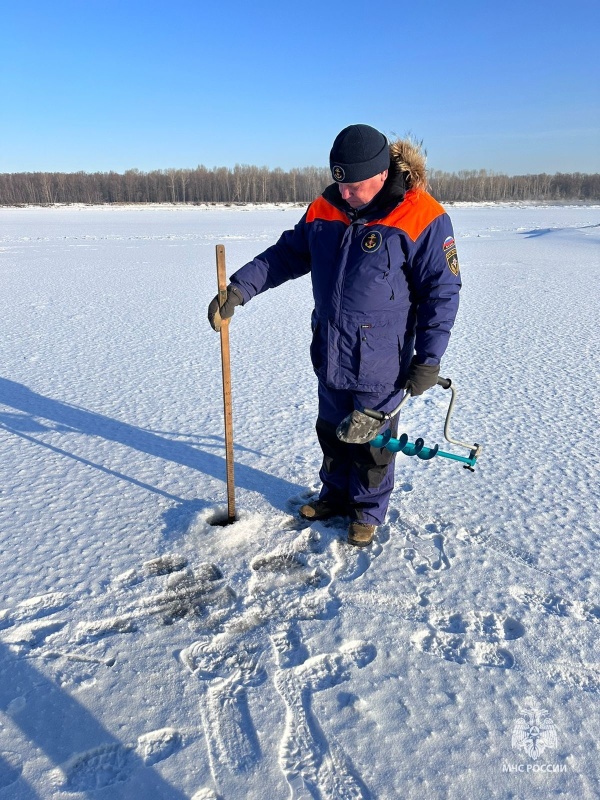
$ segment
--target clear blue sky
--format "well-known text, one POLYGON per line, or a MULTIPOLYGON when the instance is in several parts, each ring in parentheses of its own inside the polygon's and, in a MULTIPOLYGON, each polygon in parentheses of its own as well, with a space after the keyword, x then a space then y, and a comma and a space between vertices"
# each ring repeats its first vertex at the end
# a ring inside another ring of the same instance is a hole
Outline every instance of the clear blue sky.
POLYGON ((425 143, 430 167, 453 171, 484 168, 508 173, 573 171, 600 172, 600 77, 598 53, 600 14, 599 0, 478 2, 333 0, 209 0, 0 0, 0 171, 97 171, 248 164, 271 167, 326 166, 331 142, 340 129, 356 121, 371 124, 391 136, 410 133, 425 143))

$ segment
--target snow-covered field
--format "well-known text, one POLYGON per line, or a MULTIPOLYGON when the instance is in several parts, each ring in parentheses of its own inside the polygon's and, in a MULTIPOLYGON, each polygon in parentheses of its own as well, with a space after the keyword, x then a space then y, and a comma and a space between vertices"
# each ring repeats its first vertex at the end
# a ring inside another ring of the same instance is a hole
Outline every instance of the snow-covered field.
MULTIPOLYGON (((370 551, 344 545, 345 521, 300 525, 295 509, 318 489, 319 451, 315 436, 316 384, 309 362, 310 279, 289 283, 237 311, 231 327, 238 522, 222 528, 213 524, 226 502, 219 339, 206 323, 206 306, 216 292, 215 243, 225 243, 229 273, 272 242, 301 216, 300 208, 29 208, 0 210, 2 340, 0 389, 0 797, 13 800, 82 798, 194 800, 356 800, 483 800, 489 798, 600 798, 599 499, 598 467, 600 207, 451 207, 464 280, 461 309, 442 371, 460 390, 451 433, 485 448, 473 475, 442 457, 427 462, 400 455, 389 518, 370 551)), ((410 403, 399 429, 442 446, 447 393, 439 387, 410 403)))

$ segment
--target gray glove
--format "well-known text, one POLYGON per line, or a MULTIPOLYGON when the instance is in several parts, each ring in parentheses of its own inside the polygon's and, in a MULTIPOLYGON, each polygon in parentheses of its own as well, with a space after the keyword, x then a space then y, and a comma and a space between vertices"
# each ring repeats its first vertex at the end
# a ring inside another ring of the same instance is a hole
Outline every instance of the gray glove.
POLYGON ((213 330, 218 331, 220 330, 222 320, 231 318, 234 313, 235 307, 243 304, 244 299, 238 288, 231 284, 227 288, 227 297, 222 307, 219 307, 219 296, 217 295, 210 303, 208 309, 208 320, 213 330))
POLYGON ((420 395, 437 384, 438 377, 440 369, 440 365, 434 365, 418 364, 413 361, 411 364, 407 381, 405 385, 406 390, 413 396, 420 395))

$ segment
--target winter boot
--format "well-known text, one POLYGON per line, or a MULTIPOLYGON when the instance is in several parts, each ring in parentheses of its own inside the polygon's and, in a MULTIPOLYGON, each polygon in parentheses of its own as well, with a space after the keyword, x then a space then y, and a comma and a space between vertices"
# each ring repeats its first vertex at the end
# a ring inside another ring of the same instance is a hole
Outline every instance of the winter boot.
POLYGON ((348 543, 355 546, 363 547, 370 545, 373 539, 376 529, 376 525, 359 522, 355 521, 350 524, 348 532, 348 543))
POLYGON ((327 519, 337 515, 343 514, 343 511, 338 507, 331 504, 325 500, 316 500, 304 505, 300 507, 298 514, 305 519, 314 521, 327 519))

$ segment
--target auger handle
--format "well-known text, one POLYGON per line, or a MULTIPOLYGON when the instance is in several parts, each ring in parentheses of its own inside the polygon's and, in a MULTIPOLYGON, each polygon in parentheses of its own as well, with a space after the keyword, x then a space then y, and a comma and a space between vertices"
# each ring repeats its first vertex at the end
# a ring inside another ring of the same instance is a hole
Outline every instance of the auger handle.
MULTIPOLYGON (((391 419, 399 413, 402 408, 409 400, 413 396, 407 391, 400 403, 394 410, 387 413, 365 408, 361 411, 364 415, 379 421, 383 422, 391 419)), ((452 385, 451 379, 439 377, 436 384, 445 389, 452 388, 453 396, 451 402, 451 407, 454 400, 454 395, 455 391, 452 385)))
POLYGON ((362 412, 364 415, 379 421, 383 422, 389 417, 383 412, 365 408, 362 412))

